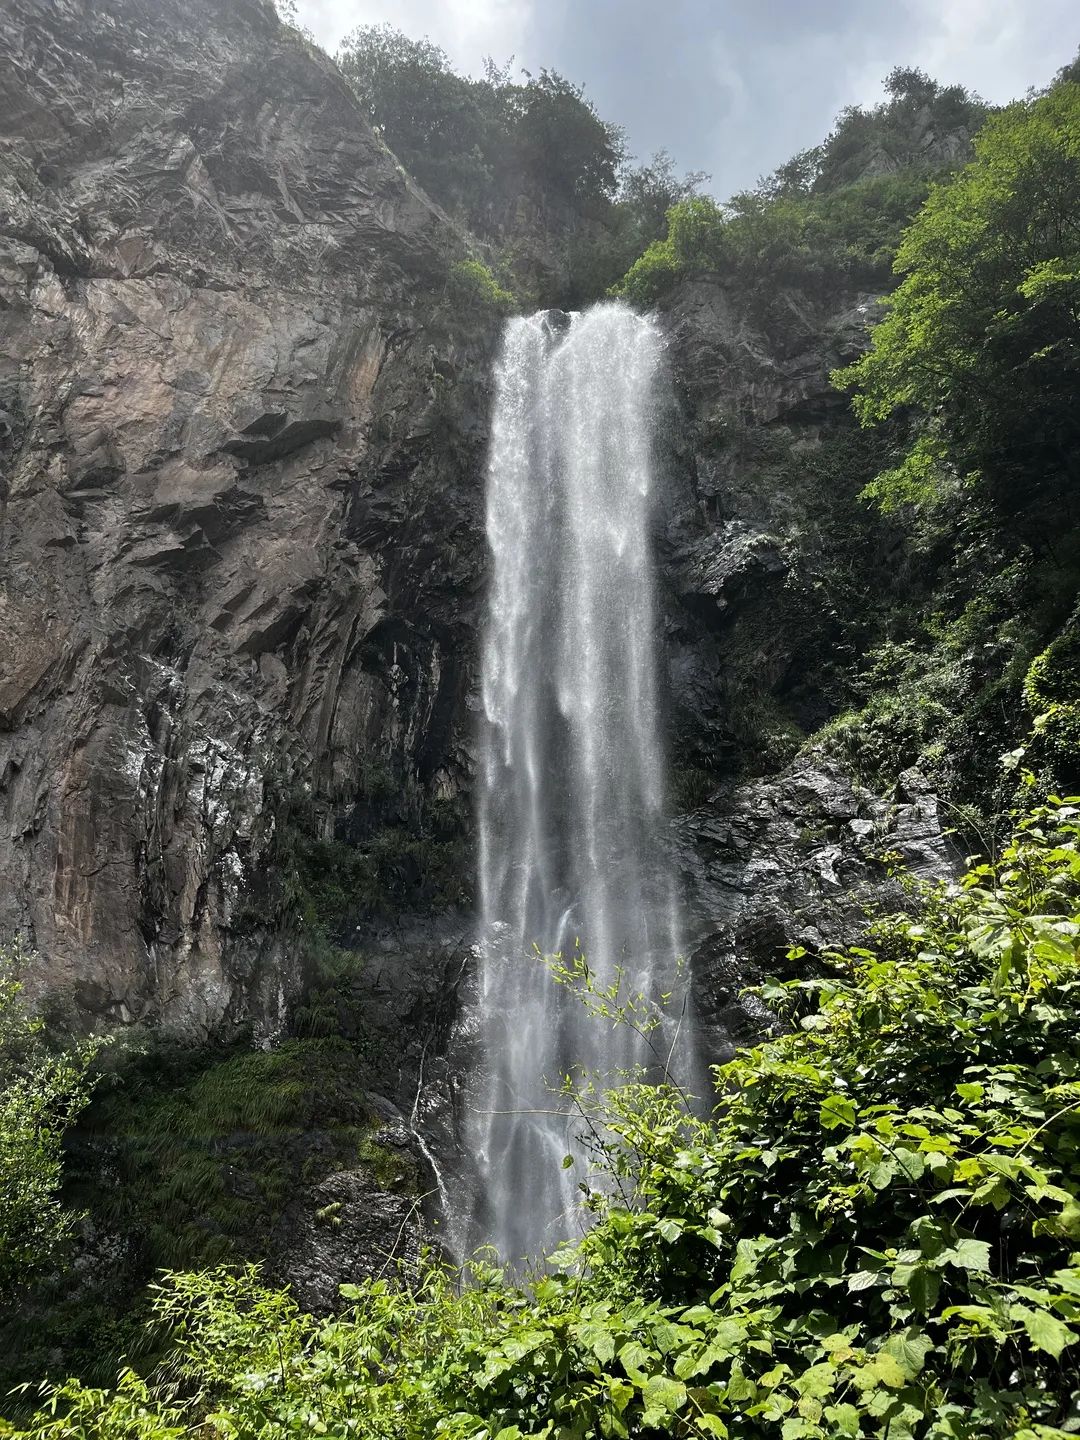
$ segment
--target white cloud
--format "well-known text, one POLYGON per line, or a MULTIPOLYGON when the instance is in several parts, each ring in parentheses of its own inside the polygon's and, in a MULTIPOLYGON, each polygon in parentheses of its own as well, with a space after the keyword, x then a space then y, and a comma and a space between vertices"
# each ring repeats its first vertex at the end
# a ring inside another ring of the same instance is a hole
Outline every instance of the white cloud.
POLYGON ((478 73, 484 56, 489 54, 501 64, 513 54, 520 56, 528 35, 533 7, 532 0, 440 0, 341 0, 297 0, 298 18, 310 29, 323 47, 333 54, 343 36, 358 25, 389 22, 413 38, 427 37, 446 51, 455 67, 465 72, 478 73))
MULTIPOLYGON (((1023 96, 1030 87, 1043 87, 1056 70, 1074 55, 1080 36, 1075 0, 911 0, 911 28, 902 45, 892 54, 886 69, 896 64, 916 65, 942 83, 960 83, 996 105, 1023 96)), ((881 99, 880 83, 884 70, 871 74, 867 69, 860 78, 855 99, 864 104, 881 99)))

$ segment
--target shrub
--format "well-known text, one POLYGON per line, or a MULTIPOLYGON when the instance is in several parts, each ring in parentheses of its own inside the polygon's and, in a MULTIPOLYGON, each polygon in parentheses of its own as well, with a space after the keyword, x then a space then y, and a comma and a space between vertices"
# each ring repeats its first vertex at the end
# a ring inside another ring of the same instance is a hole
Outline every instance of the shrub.
POLYGON ((342 1291, 353 1308, 328 1324, 305 1316, 251 1273, 172 1277, 157 1299, 158 1321, 172 1328, 176 1348, 165 1379, 149 1385, 129 1372, 114 1393, 61 1385, 23 1436, 122 1435, 149 1440, 200 1426, 220 1435, 352 1434, 364 1440, 523 1440, 527 1437, 725 1436, 817 1440, 835 1436, 1065 1440, 1076 1415, 1074 1348, 1080 1340, 1080 1068, 1074 1046, 1080 985, 1080 801, 1055 801, 1026 815, 996 864, 976 864, 957 884, 929 887, 910 882, 911 913, 878 921, 865 946, 816 956, 816 977, 761 989, 787 1028, 718 1070, 719 1102, 712 1118, 694 1118, 673 1090, 630 1085, 608 1097, 598 1158, 613 1184, 590 1193, 597 1224, 581 1241, 558 1249, 525 1287, 480 1264, 457 1276, 434 1264, 411 1293, 384 1279, 342 1291))
POLYGON ((0 1301, 5 1301, 51 1258, 74 1224, 75 1215, 61 1203, 60 1192, 63 1170, 63 1144, 66 1132, 87 1103, 92 1088, 86 1074, 96 1048, 92 1043, 63 1053, 52 1052, 45 1044, 42 1024, 25 1006, 17 973, 30 958, 20 946, 0 946, 0 1301))
POLYGON ((478 306, 489 311, 509 311, 516 303, 512 293, 501 286, 492 271, 481 260, 469 259, 452 263, 449 274, 448 291, 455 305, 463 308, 478 306))

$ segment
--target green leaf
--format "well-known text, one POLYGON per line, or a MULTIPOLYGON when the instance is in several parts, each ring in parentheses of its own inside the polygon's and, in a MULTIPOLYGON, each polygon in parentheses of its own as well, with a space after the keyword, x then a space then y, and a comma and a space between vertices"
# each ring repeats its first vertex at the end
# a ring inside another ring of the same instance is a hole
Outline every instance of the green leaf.
POLYGON ((644 1390, 644 1399, 647 1409, 673 1414, 678 1413, 686 1403, 687 1393, 685 1385, 680 1381, 660 1376, 654 1376, 648 1380, 644 1390))
POLYGON ((938 1260, 949 1263, 962 1269, 988 1274, 990 1270, 990 1243, 970 1238, 959 1240, 956 1245, 941 1252, 938 1260))
POLYGON ((926 1168, 926 1163, 922 1154, 905 1147, 897 1147, 893 1152, 896 1160, 903 1174, 908 1180, 915 1181, 922 1177, 926 1168))
POLYGON ((637 1380, 647 1369, 650 1362, 649 1355, 639 1342, 631 1341, 624 1345, 618 1352, 618 1358, 628 1376, 637 1380))
POLYGON ((848 1276, 847 1288, 850 1293, 860 1292, 874 1287, 879 1282, 880 1272, 867 1270, 863 1270, 848 1276))
POLYGON ((635 1386, 626 1381, 614 1378, 608 1378, 607 1383, 608 1390, 612 1403, 621 1415, 636 1393, 635 1386))
POLYGON ((855 1406, 849 1403, 826 1406, 823 1414, 835 1429, 837 1434, 847 1437, 857 1437, 860 1433, 860 1419, 859 1412, 855 1406))
POLYGON ((885 1351, 895 1359, 907 1378, 914 1379, 924 1367, 926 1356, 933 1348, 933 1342, 929 1336, 916 1329, 910 1329, 902 1335, 894 1335, 886 1342, 885 1351))
POLYGON ((1046 1310, 1015 1304, 1010 1307, 1010 1317, 1020 1320, 1032 1344, 1055 1359, 1059 1358, 1064 1348, 1077 1339, 1077 1333, 1046 1310))
POLYGON ((603 1365, 607 1365, 613 1359, 615 1352, 615 1340, 613 1334, 607 1327, 594 1323, 583 1323, 574 1327, 574 1334, 579 1340, 603 1365))
POLYGON ((877 1376, 883 1384, 891 1388, 898 1389, 903 1387, 908 1377, 904 1370, 893 1355, 885 1351, 876 1353, 864 1368, 877 1376))
POLYGON ((793 1388, 801 1395, 815 1398, 820 1400, 830 1395, 836 1386, 838 1377, 836 1368, 832 1364, 824 1363, 810 1367, 792 1381, 793 1388))
POLYGON ((695 1417, 694 1422, 697 1430, 707 1435, 717 1437, 717 1440, 727 1440, 729 1433, 728 1428, 718 1416, 710 1413, 705 1413, 695 1417))
POLYGON ((921 1314, 926 1315, 932 1312, 938 1301, 941 1285, 941 1277, 939 1272, 925 1265, 915 1265, 907 1283, 907 1289, 914 1306, 921 1314))
POLYGON ((820 1104, 820 1122, 823 1128, 831 1130, 843 1126, 849 1128, 854 1126, 856 1118, 856 1109, 851 1099, 834 1093, 820 1104))

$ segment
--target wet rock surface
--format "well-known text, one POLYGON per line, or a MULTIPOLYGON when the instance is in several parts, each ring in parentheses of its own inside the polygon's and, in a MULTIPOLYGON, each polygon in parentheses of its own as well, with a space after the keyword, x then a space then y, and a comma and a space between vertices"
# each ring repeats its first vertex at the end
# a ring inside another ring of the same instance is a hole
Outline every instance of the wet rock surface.
POLYGON ((198 1037, 252 1022, 272 1034, 298 981, 294 948, 282 936, 272 875, 283 817, 299 795, 313 828, 332 836, 374 756, 451 793, 467 776, 463 706, 480 551, 477 516, 490 330, 461 343, 434 320, 456 234, 443 215, 414 188, 373 133, 334 66, 279 24, 268 2, 15 0, 0 14, 3 239, 0 243, 0 388, 3 482, 0 492, 0 933, 23 933, 45 959, 35 987, 69 991, 78 1009, 109 1023, 143 1020, 198 1037))
POLYGON ((379 1131, 374 1140, 386 1153, 388 1166, 398 1168, 398 1176, 374 1175, 367 1169, 336 1171, 301 1193, 282 1218, 273 1249, 273 1272, 292 1287, 301 1306, 315 1314, 328 1314, 340 1307, 339 1286, 386 1276, 395 1281, 415 1272, 423 1245, 428 1241, 417 1178, 418 1166, 409 1146, 414 1144, 400 1124, 379 1131))
POLYGON ((810 752, 777 777, 724 786, 707 805, 677 821, 678 844, 689 883, 689 933, 700 937, 691 952, 695 1009, 711 1059, 727 1059, 737 1044, 751 1043, 772 1021, 758 998, 744 994, 746 987, 772 977, 797 974, 800 966, 785 959, 790 948, 803 947, 811 959, 822 950, 857 941, 865 930, 869 912, 901 906, 904 894, 889 872, 893 863, 926 881, 948 879, 958 860, 942 834, 936 799, 917 772, 906 772, 889 801, 855 783, 841 767, 810 752))

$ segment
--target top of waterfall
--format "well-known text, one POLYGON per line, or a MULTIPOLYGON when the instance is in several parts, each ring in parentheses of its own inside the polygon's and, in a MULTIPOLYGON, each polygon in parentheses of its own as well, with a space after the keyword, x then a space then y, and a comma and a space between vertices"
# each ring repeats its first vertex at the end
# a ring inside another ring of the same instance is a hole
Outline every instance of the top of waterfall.
POLYGON ((569 312, 558 309, 547 309, 536 313, 537 317, 550 335, 561 334, 568 330, 578 312, 569 312))

